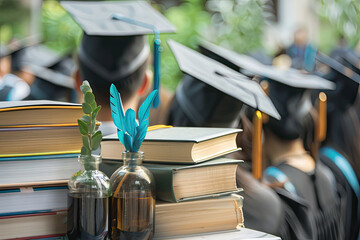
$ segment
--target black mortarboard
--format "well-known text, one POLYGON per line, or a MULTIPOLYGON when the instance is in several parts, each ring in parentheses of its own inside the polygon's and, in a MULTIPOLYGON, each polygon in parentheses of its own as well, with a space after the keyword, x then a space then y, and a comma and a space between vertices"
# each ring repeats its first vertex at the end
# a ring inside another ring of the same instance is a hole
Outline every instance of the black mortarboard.
POLYGON ((327 92, 326 93, 328 96, 328 112, 331 112, 337 109, 340 110, 345 110, 354 103, 358 94, 358 90, 360 81, 360 75, 351 69, 351 60, 346 53, 342 52, 341 55, 333 54, 335 58, 342 62, 341 63, 334 59, 320 52, 319 51, 315 58, 321 63, 325 64, 328 68, 325 72, 320 69, 320 72, 316 72, 323 77, 335 83, 336 87, 335 91, 327 92), (342 65, 343 62, 347 66, 342 65))
POLYGON ((347 67, 351 69, 357 73, 358 74, 360 74, 360 56, 359 56, 352 50, 348 48, 342 47, 334 49, 330 55, 330 57, 347 67))
POLYGON ((29 98, 34 99, 41 100, 45 99, 50 100, 60 100, 64 101, 69 99, 71 95, 70 90, 74 89, 75 85, 74 79, 72 78, 75 68, 75 61, 69 55, 65 55, 57 60, 52 66, 46 67, 31 65, 30 69, 36 77, 34 82, 31 86, 31 92, 29 98))
MULTIPOLYGON (((84 2, 62 1, 62 6, 68 11, 84 30, 84 35, 79 50, 78 55, 83 64, 105 80, 110 81, 115 81, 126 77, 136 71, 140 66, 144 64, 149 55, 149 48, 143 35, 150 34, 155 34, 154 49, 154 88, 158 90, 160 83, 160 61, 159 50, 160 44, 159 33, 167 33, 174 32, 175 28, 168 22, 166 18, 156 11, 147 3, 143 1, 103 2, 84 2)), ((156 106, 158 101, 156 100, 153 105, 156 106)))
POLYGON ((251 76, 257 75, 279 82, 288 86, 296 88, 311 89, 334 89, 334 84, 319 77, 315 75, 305 74, 298 70, 290 68, 288 69, 279 69, 272 66, 265 65, 253 58, 249 56, 241 54, 235 52, 208 42, 203 41, 201 45, 202 51, 207 53, 208 56, 213 56, 217 58, 221 58, 223 62, 237 66, 239 70, 246 75, 251 76))
POLYGON ((14 72, 20 71, 22 67, 23 62, 23 56, 24 50, 30 47, 39 43, 41 38, 37 35, 32 35, 32 36, 19 40, 12 40, 9 44, 1 46, 1 48, 0 57, 4 57, 10 55, 11 55, 11 71, 14 72))
POLYGON ((74 80, 71 78, 75 65, 74 61, 68 56, 59 53, 49 48, 42 44, 38 44, 33 46, 28 47, 22 51, 21 56, 18 61, 22 67, 26 66, 29 71, 38 78, 48 82, 56 86, 65 87, 70 89, 74 88, 74 80))
POLYGON ((239 101, 248 105, 278 119, 280 118, 279 114, 270 100, 263 91, 258 83, 249 79, 241 74, 210 58, 207 57, 178 43, 171 40, 168 43, 177 60, 180 69, 185 73, 199 80, 229 96, 239 100, 239 101))
POLYGON ((268 66, 261 63, 251 57, 234 52, 207 42, 202 42, 202 49, 210 55, 220 58, 234 65, 238 66, 240 71, 248 75, 258 75, 269 80, 270 84, 269 89, 269 95, 276 108, 279 112, 281 116, 281 120, 277 120, 270 118, 269 122, 264 126, 272 129, 273 132, 283 139, 295 139, 300 137, 304 129, 303 122, 312 107, 311 99, 311 95, 308 89, 332 89, 336 86, 333 83, 315 75, 305 74, 295 69, 278 69, 272 66, 268 66))

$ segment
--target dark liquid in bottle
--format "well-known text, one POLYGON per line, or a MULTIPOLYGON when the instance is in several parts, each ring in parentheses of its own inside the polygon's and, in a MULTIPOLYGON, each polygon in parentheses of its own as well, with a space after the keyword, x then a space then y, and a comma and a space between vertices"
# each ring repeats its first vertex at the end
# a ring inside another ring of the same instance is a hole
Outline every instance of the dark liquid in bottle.
POLYGON ((101 240, 105 238, 108 232, 108 206, 109 198, 86 198, 70 196, 68 198, 68 204, 67 231, 67 235, 70 240, 101 240))
POLYGON ((111 203, 110 220, 111 228, 110 233, 111 239, 115 240, 119 239, 123 240, 145 240, 152 239, 153 233, 154 222, 153 221, 154 217, 155 201, 154 197, 151 194, 151 192, 141 191, 134 191, 136 192, 131 192, 114 195, 111 199, 111 203))

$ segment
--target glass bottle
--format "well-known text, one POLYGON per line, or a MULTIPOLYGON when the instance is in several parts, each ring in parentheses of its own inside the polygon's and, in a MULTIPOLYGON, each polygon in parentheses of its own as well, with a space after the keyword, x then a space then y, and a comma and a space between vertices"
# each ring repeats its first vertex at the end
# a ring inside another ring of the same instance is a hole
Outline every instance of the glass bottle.
POLYGON ((68 208, 67 231, 67 235, 70 240, 96 240, 105 239, 108 233, 108 226, 109 216, 108 218, 109 198, 112 194, 109 177, 97 169, 101 161, 101 156, 93 155, 89 156, 80 154, 78 160, 81 165, 81 170, 73 175, 69 181, 68 186, 68 208))
POLYGON ((110 216, 110 226, 109 233, 112 240, 124 239, 129 240, 143 240, 152 239, 153 235, 155 211, 155 184, 154 179, 150 171, 142 165, 144 154, 143 152, 122 152, 123 166, 116 170, 111 177, 110 180, 113 191, 113 196, 111 197, 110 216))

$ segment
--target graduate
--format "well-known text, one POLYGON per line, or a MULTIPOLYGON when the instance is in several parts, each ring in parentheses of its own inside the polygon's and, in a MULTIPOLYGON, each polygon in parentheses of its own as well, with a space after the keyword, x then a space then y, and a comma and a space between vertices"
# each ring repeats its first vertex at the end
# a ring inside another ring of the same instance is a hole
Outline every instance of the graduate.
POLYGON ((360 171, 360 148, 359 150, 360 132, 359 119, 356 112, 356 101, 359 97, 359 86, 360 78, 356 64, 358 61, 356 55, 349 50, 344 49, 338 49, 332 53, 333 59, 321 53, 317 54, 317 73, 327 79, 333 81, 336 85, 336 91, 332 91, 326 92, 328 101, 327 106, 327 135, 320 152, 320 160, 331 169, 335 176, 339 195, 341 200, 341 216, 339 220, 340 225, 344 234, 344 239, 360 239, 360 188, 359 179, 360 171))
POLYGON ((29 70, 26 65, 24 61, 24 53, 27 48, 39 42, 39 37, 33 36, 25 39, 12 41, 10 44, 1 47, 1 51, 0 55, 1 63, 0 90, 0 101, 9 101, 22 100, 29 96, 30 92, 30 87, 34 80, 34 76, 29 70))
MULTIPOLYGON (((176 91, 175 97, 171 105, 170 114, 170 123, 176 126, 217 127, 238 127, 241 120, 242 112, 247 108, 259 109, 276 118, 280 117, 270 100, 261 89, 259 84, 220 63, 180 44, 174 41, 169 41, 169 45, 176 58, 180 68, 185 74, 176 91)), ((254 229, 281 236, 281 231, 285 231, 286 226, 284 216, 285 214, 281 200, 273 190, 255 179, 248 171, 238 167, 237 172, 237 181, 238 187, 244 188, 244 192, 240 194, 244 196, 244 212, 245 226, 254 229)), ((244 127, 244 131, 248 132, 245 126, 240 127, 244 127)))
MULTIPOLYGON (((160 44, 159 33, 175 32, 175 28, 159 13, 153 9, 150 5, 145 2, 136 1, 128 2, 61 2, 61 5, 72 15, 75 20, 82 28, 84 32, 77 54, 79 70, 76 74, 77 86, 80 86, 83 80, 89 81, 97 101, 102 107, 97 118, 102 122, 100 128, 104 136, 116 132, 116 128, 112 120, 110 108, 110 87, 113 83, 121 94, 125 112, 129 108, 136 109, 141 97, 148 93, 148 89, 151 88, 152 75, 148 68, 151 60, 150 48, 145 35, 148 34, 155 34, 154 51, 154 88, 159 89, 160 82, 160 59, 159 52, 160 44)), ((155 104, 159 105, 158 99, 155 104)))
POLYGON ((58 53, 42 44, 35 44, 37 45, 30 46, 24 49, 21 53, 21 63, 28 73, 32 75, 34 79, 30 87, 30 93, 24 100, 47 100, 68 101, 66 102, 72 101, 72 95, 74 87, 74 80, 72 77, 75 67, 76 67, 74 61, 69 56, 58 53))
POLYGON ((264 155, 271 165, 264 173, 264 181, 274 188, 282 200, 285 211, 285 217, 288 229, 280 235, 284 239, 344 239, 339 230, 340 201, 337 195, 337 189, 333 184, 334 176, 327 167, 312 157, 305 149, 302 139, 308 128, 306 126, 310 118, 312 107, 310 89, 333 89, 336 85, 326 80, 313 75, 306 75, 295 69, 280 70, 270 66, 266 66, 247 56, 236 53, 209 43, 204 42, 202 45, 207 54, 217 58, 222 62, 237 66, 240 71, 250 76, 258 75, 267 79, 269 84, 268 93, 281 116, 280 120, 270 117, 268 122, 264 123, 265 140, 263 149, 264 155))

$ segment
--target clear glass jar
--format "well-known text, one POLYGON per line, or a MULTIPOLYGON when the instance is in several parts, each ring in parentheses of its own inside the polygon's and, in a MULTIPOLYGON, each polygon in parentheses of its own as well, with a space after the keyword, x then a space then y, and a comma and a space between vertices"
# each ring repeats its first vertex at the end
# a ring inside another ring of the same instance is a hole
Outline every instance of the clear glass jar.
POLYGON ((122 152, 123 166, 116 170, 110 178, 111 186, 113 190, 113 196, 111 197, 110 214, 110 224, 109 235, 112 240, 124 239, 129 240, 143 240, 152 239, 153 235, 155 211, 155 181, 150 171, 142 165, 142 163, 144 156, 143 152, 122 152))
POLYGON ((108 223, 109 219, 108 215, 109 205, 109 198, 112 194, 109 177, 97 169, 101 161, 101 156, 93 155, 92 156, 80 155, 78 160, 82 167, 81 170, 74 174, 69 181, 68 186, 68 207, 67 230, 67 235, 70 240, 74 239, 79 240, 96 240, 105 239, 108 233, 108 223))

